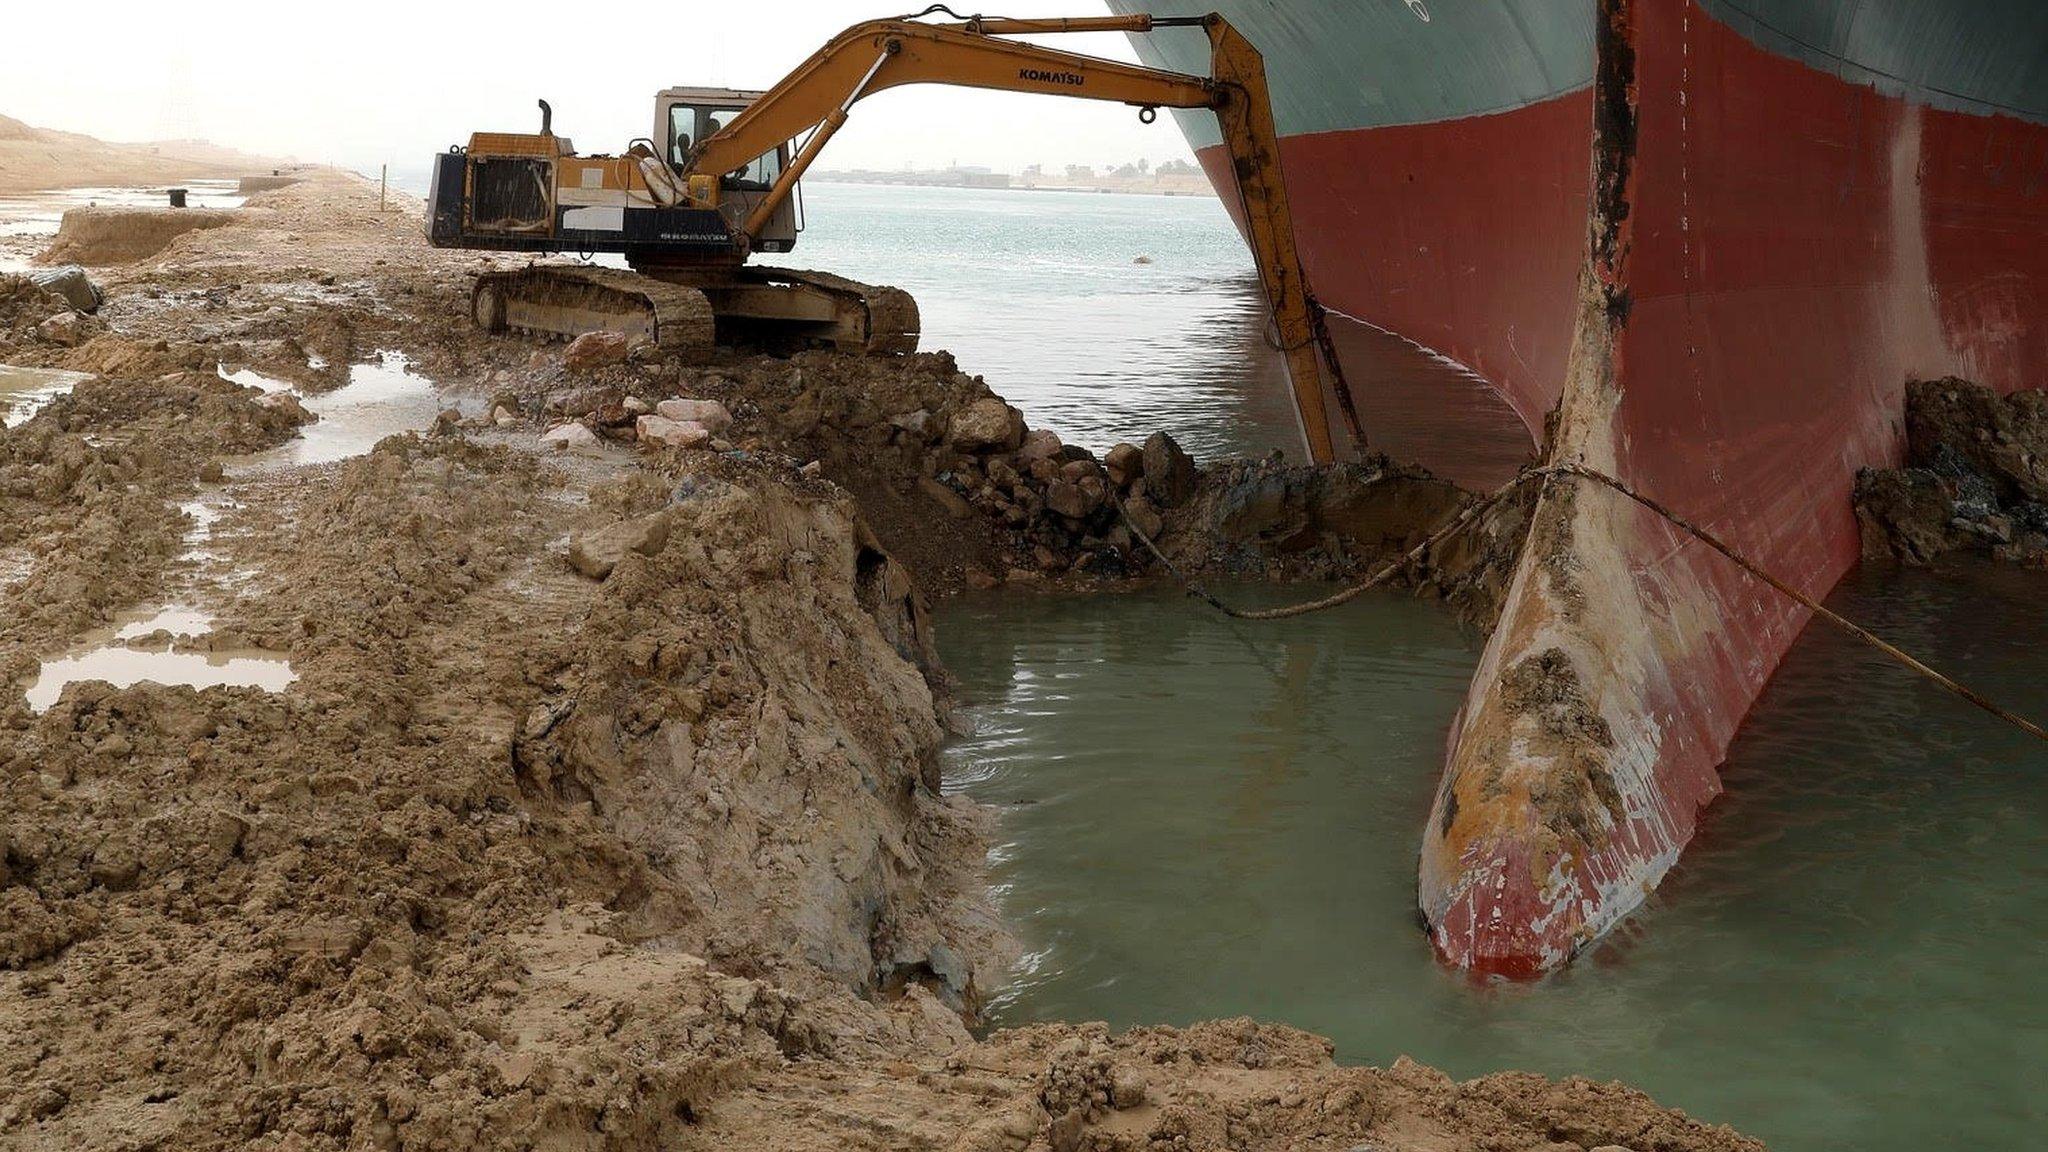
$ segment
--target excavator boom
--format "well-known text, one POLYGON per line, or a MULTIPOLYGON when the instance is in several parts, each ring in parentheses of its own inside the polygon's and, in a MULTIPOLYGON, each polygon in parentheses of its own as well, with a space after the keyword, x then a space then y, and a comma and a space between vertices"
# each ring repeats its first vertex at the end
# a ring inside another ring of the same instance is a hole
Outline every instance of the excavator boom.
POLYGON ((1262 57, 1220 14, 1195 17, 974 18, 942 23, 903 18, 868 21, 843 31, 772 88, 760 94, 690 89, 665 92, 655 141, 666 135, 667 156, 637 146, 624 157, 580 157, 543 122, 541 135, 481 134, 440 159, 428 232, 436 245, 533 251, 622 251, 639 274, 543 267, 479 278, 475 308, 479 324, 569 334, 598 324, 638 331, 671 348, 711 342, 712 328, 780 326, 838 346, 892 353, 916 346, 917 310, 906 294, 814 273, 744 266, 751 252, 789 249, 795 234, 789 207, 797 183, 860 99, 891 87, 927 83, 1078 98, 1134 105, 1148 122, 1160 108, 1211 110, 1217 116, 1233 173, 1235 214, 1253 254, 1272 322, 1272 338, 1285 357, 1299 425, 1310 459, 1330 463, 1337 453, 1325 397, 1331 396, 1357 447, 1364 433, 1297 251, 1262 57), (1149 32, 1162 27, 1200 28, 1211 42, 1211 74, 1198 76, 1105 60, 1007 36, 1093 31, 1149 32))
POLYGON ((750 232, 778 208, 857 101, 880 90, 909 84, 934 83, 1134 104, 1148 117, 1158 108, 1212 109, 1218 117, 1235 179, 1239 220, 1255 258, 1278 346, 1286 358, 1296 412, 1307 451, 1317 463, 1336 458, 1321 382, 1326 369, 1335 399, 1355 443, 1363 446, 1364 435, 1320 311, 1307 285, 1296 247, 1262 57, 1221 15, 1169 19, 1144 16, 1025 20, 993 18, 934 24, 902 19, 862 22, 837 36, 688 156, 683 175, 719 174, 739 167, 768 150, 810 132, 809 139, 747 220, 750 232), (1211 75, 1202 77, 1116 62, 1002 37, 1006 34, 1094 31, 1148 32, 1163 26, 1200 26, 1211 41, 1211 75))

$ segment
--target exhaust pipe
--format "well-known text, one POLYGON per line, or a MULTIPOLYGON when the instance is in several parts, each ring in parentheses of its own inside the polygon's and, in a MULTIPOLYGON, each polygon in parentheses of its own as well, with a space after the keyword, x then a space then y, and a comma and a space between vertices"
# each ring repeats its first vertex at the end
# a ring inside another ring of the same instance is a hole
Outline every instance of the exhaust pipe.
POLYGON ((551 106, 544 98, 537 101, 542 117, 540 133, 543 136, 553 136, 551 128, 552 112, 551 106))

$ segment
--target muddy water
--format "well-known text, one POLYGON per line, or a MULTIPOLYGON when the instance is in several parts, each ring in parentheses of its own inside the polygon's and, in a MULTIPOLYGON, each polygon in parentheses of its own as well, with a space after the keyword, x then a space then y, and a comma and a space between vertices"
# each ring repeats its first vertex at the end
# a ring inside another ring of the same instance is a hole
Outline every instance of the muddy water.
MULTIPOLYGON (((432 380, 413 371, 406 356, 386 351, 373 361, 352 365, 348 384, 327 393, 302 395, 302 404, 319 419, 300 428, 300 435, 278 448, 251 456, 233 466, 234 471, 257 471, 333 462, 366 453, 381 439, 400 432, 425 430, 447 405, 432 380)), ((283 387, 248 370, 227 375, 238 382, 272 390, 283 387)))
MULTIPOLYGON (((1434 605, 1387 596, 1278 626, 1225 622, 1167 594, 1078 601, 1014 596, 963 600, 940 617, 940 649, 971 697, 980 732, 950 750, 949 780, 1003 812, 994 868, 1000 901, 1032 951, 997 1011, 1001 1020, 1185 1021, 1241 1013, 1284 1020, 1335 1037, 1343 1057, 1383 1063, 1404 1052, 1463 1076, 1508 1068, 1625 1079, 1668 1103, 1795 1150, 2029 1147, 2048 1120, 2038 1072, 2048 1065, 2048 996, 2037 978, 2040 944, 2048 925, 2048 754, 1830 632, 1809 631, 1791 654, 1732 751, 1723 796, 1686 859, 1627 928, 1561 975, 1529 986, 1475 985, 1434 964, 1413 913, 1414 857, 1448 726, 1478 651, 1434 605)), ((1837 591, 1833 604, 2039 715, 2048 715, 2039 574, 1864 574, 1837 591)))
POLYGON ((0 427, 11 427, 28 419, 51 400, 67 392, 78 382, 88 377, 84 374, 52 369, 29 368, 0 364, 0 427))
POLYGON ((188 605, 173 604, 141 608, 118 615, 113 626, 86 638, 70 650, 45 659, 25 691, 30 710, 43 713, 56 703, 68 684, 95 680, 122 688, 145 682, 166 685, 255 687, 280 692, 296 678, 285 656, 255 648, 208 651, 177 650, 164 644, 165 634, 175 642, 189 641, 212 630, 212 616, 188 605))

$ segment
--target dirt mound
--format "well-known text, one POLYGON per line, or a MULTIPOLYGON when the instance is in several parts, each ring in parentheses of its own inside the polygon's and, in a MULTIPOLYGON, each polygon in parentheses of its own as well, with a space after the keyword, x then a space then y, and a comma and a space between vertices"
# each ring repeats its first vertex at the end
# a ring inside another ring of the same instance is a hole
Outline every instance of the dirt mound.
POLYGON ((158 254, 178 237, 189 232, 226 226, 237 220, 234 210, 121 207, 85 207, 66 210, 53 244, 36 258, 40 264, 74 263, 93 267, 129 263, 158 254))
POLYGON ((1925 564, 1951 552, 1977 553, 2035 567, 2048 567, 2048 391, 2018 391, 2004 397, 1981 385, 1949 378, 1911 383, 1907 391, 1908 460, 1900 469, 1864 469, 1858 476, 1855 497, 1865 555, 1925 564))
POLYGON ((0 274, 0 350, 38 342, 37 326, 54 316, 62 315, 72 309, 67 302, 24 276, 0 274))
MULTIPOLYGON (((1097 455, 1034 429, 981 379, 961 372, 944 352, 889 360, 806 353, 791 357, 734 357, 704 368, 643 361, 600 370, 596 380, 555 371, 531 376, 513 405, 582 420, 602 436, 631 441, 636 411, 673 395, 717 399, 740 419, 718 446, 804 461, 853 494, 885 547, 905 560, 927 592, 945 594, 971 583, 1056 580, 1082 585, 1164 573, 1131 527, 1151 536, 1184 572, 1310 581, 1346 578, 1407 549, 1454 515, 1471 495, 1421 470, 1384 459, 1319 468, 1240 459, 1199 466, 1162 434, 1097 455)), ((1483 618, 1499 600, 1524 518, 1519 506, 1506 506, 1439 552, 1424 584, 1483 618)))

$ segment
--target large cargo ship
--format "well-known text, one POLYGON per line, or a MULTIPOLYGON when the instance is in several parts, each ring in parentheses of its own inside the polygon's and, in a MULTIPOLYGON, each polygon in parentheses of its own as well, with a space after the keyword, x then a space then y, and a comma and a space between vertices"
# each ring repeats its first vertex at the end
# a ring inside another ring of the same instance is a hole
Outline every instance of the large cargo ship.
MULTIPOLYGON (((1118 12, 1220 10, 1265 53, 1304 263, 1322 301, 1361 323, 1353 390, 1391 379, 1407 424, 1469 417, 1471 388, 1433 387, 1380 355, 1396 346, 1474 376, 1518 418, 1534 453, 1615 473, 1813 595, 1824 595, 1859 555, 1850 491, 1858 468, 1897 462, 1905 381, 1954 373, 2004 390, 2048 385, 2048 2, 2016 0, 1108 0, 1118 12)), ((1638 906, 1690 841, 1731 738, 1809 615, 1617 494, 1559 479, 1545 487, 1504 609, 1457 720, 1419 859, 1419 900, 1437 950, 1451 965, 1525 976, 1557 966, 1638 906)), ((1205 45, 1168 31, 1133 39, 1147 63, 1200 71, 1205 45)), ((1187 116, 1181 124, 1219 188, 1229 187, 1208 122, 1187 116)), ((1420 437, 1444 472, 1474 472, 1455 437, 1420 437)))

